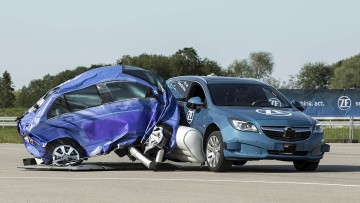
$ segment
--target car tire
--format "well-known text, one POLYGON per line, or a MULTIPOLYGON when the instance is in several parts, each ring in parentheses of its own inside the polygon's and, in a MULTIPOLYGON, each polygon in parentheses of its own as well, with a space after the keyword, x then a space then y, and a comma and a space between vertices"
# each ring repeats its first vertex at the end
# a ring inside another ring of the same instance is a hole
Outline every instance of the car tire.
POLYGON ((241 160, 237 161, 233 161, 233 165, 240 166, 242 166, 246 164, 248 162, 245 160, 241 160))
POLYGON ((49 146, 47 146, 47 155, 50 159, 50 163, 48 164, 51 164, 55 166, 75 166, 80 164, 83 160, 84 156, 84 152, 81 147, 76 144, 76 143, 69 141, 61 141, 61 140, 49 144, 49 146))
POLYGON ((321 161, 314 161, 312 162, 308 161, 300 160, 298 161, 293 161, 294 167, 297 169, 295 170, 302 171, 315 171, 317 169, 320 162, 321 161))
POLYGON ((221 131, 213 131, 209 136, 206 143, 206 150, 205 148, 206 160, 207 164, 210 170, 214 172, 223 172, 227 171, 232 165, 232 162, 225 159, 224 156, 224 152, 222 136, 220 132, 221 131))

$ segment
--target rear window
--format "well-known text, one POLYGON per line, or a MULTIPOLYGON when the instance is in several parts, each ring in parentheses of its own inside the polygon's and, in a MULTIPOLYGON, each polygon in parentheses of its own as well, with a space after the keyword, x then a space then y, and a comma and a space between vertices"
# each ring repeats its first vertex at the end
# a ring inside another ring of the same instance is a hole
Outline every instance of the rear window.
POLYGON ((59 89, 60 88, 56 88, 49 90, 46 94, 35 103, 28 111, 29 112, 31 112, 32 111, 36 113, 38 110, 40 108, 47 98, 51 96, 55 91, 59 89))

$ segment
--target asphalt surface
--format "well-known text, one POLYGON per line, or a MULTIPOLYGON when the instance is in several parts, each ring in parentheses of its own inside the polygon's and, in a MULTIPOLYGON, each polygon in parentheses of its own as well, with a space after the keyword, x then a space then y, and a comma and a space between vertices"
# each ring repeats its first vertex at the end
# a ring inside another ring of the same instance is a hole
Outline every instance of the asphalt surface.
POLYGON ((297 172, 291 162, 272 161, 268 160, 248 162, 245 166, 237 167, 226 173, 214 173, 199 165, 178 163, 166 164, 164 169, 156 172, 146 169, 138 162, 133 163, 127 158, 118 158, 114 153, 89 159, 86 164, 102 163, 102 165, 108 166, 109 170, 81 171, 32 170, 16 168, 22 165, 22 159, 31 157, 22 145, 14 144, 0 144, 0 202, 292 202, 360 202, 360 144, 331 144, 331 152, 327 153, 316 172, 297 172))

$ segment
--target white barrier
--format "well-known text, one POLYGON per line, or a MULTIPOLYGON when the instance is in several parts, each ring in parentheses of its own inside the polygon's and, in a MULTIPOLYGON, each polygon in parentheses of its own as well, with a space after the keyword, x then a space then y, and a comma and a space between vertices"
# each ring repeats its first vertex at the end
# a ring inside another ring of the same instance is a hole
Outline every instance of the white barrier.
POLYGON ((17 124, 15 120, 16 120, 16 117, 0 117, 0 126, 4 127, 7 126, 16 126, 17 124))

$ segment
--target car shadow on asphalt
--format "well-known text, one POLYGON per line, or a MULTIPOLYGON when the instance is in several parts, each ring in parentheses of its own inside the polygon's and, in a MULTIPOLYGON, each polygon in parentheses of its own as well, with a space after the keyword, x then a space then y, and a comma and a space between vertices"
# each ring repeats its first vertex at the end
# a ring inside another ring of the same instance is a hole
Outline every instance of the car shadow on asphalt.
MULTIPOLYGON (((146 166, 141 163, 136 162, 130 163, 132 162, 87 162, 89 163, 84 163, 78 166, 60 167, 49 166, 41 165, 37 165, 23 166, 18 168, 33 170, 62 171, 127 171, 150 170, 146 166)), ((292 173, 297 172, 293 165, 289 163, 289 165, 253 165, 249 164, 242 166, 233 166, 227 171, 230 173, 239 173, 237 172, 246 173, 292 173)), ((170 163, 166 162, 156 166, 158 167, 152 171, 162 172, 177 171, 189 172, 193 172, 210 171, 206 165, 183 164, 181 163, 172 162, 170 163)), ((316 171, 317 173, 352 172, 360 172, 360 166, 350 165, 321 165, 321 163, 316 171)))

